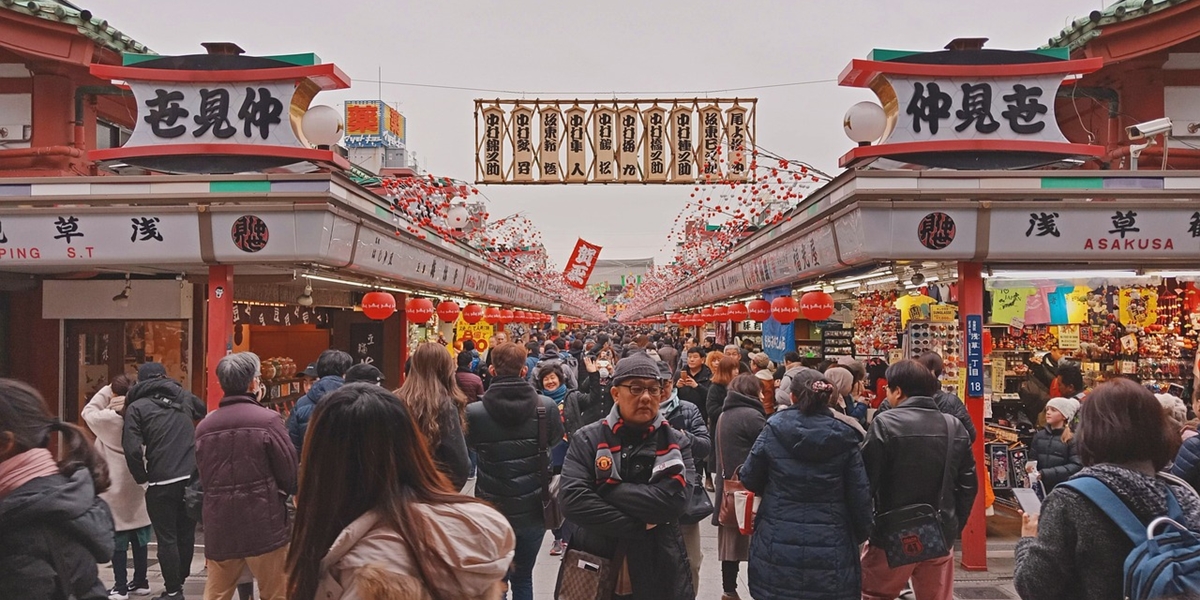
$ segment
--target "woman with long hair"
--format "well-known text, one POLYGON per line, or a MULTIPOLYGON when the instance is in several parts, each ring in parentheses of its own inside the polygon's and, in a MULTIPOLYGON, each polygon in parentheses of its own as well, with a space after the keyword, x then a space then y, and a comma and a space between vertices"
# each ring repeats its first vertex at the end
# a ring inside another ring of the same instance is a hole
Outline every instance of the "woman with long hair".
POLYGON ((740 363, 737 359, 729 356, 722 356, 713 372, 706 402, 706 412, 709 423, 710 430, 716 430, 716 425, 720 416, 728 394, 728 386, 739 373, 740 363))
POLYGON ((24 600, 47 600, 71 597, 86 600, 107 599, 109 592, 99 578, 97 563, 107 563, 112 559, 114 546, 113 520, 107 504, 97 496, 109 488, 110 481, 106 463, 79 428, 52 417, 39 393, 27 384, 11 379, 0 379, 0 598, 20 598, 24 600), (59 447, 66 449, 56 457, 50 449, 51 433, 59 433, 59 447))
POLYGON ((718 367, 720 361, 725 355, 722 351, 714 350, 708 352, 705 356, 705 365, 709 367, 710 371, 715 373, 718 367))
POLYGON ((288 557, 288 597, 293 600, 378 600, 404 598, 440 600, 495 600, 502 592, 501 582, 513 558, 515 537, 505 517, 484 503, 457 493, 445 475, 437 469, 415 415, 405 404, 379 386, 361 383, 345 385, 323 399, 315 412, 301 465, 296 521, 288 557))
POLYGON ((394 392, 406 405, 429 444, 438 467, 448 476, 456 490, 462 490, 468 478, 470 467, 463 428, 467 398, 459 388, 455 378, 456 363, 445 347, 435 343, 428 342, 419 345, 412 355, 410 371, 401 387, 394 392))

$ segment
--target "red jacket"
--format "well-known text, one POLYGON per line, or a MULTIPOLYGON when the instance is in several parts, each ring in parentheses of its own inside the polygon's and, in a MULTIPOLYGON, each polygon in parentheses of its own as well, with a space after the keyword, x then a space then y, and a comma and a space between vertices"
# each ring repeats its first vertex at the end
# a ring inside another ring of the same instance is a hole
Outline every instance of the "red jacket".
POLYGON ((481 378, 473 373, 466 371, 458 370, 455 374, 456 380, 459 387, 465 394, 469 403, 479 400, 484 393, 484 387, 481 378))
POLYGON ((223 397, 218 408, 196 427, 196 458, 204 491, 203 518, 205 533, 205 557, 214 560, 228 560, 262 555, 284 546, 289 541, 290 525, 285 502, 287 495, 296 493, 298 460, 281 416, 274 411, 264 407, 247 394, 223 397))

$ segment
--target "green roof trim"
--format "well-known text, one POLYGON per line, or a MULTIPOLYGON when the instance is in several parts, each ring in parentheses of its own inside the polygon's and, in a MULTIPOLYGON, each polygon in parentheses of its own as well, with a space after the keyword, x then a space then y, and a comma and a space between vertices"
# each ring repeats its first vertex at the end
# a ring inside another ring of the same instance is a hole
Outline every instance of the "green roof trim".
POLYGON ((1055 177, 1051 178, 1041 178, 1041 189, 1102 189, 1104 186, 1104 180, 1100 177, 1055 177))
POLYGON ((1041 55, 1060 60, 1070 60, 1070 51, 1065 48, 1038 48, 1040 49, 1030 50, 1028 52, 1041 55))
MULTIPOLYGON (((927 52, 884 49, 873 49, 868 56, 868 60, 881 61, 891 61, 900 59, 915 55, 928 53, 927 52)), ((1070 56, 1070 51, 1062 48, 1039 48, 1041 49, 1028 50, 1024 51, 1060 60, 1069 60, 1070 56)))
POLYGON ((273 55, 262 57, 299 66, 312 66, 321 64, 320 58, 314 53, 299 53, 297 54, 273 55))
POLYGON ((122 53, 122 66, 133 66, 145 62, 156 60, 163 57, 157 55, 139 54, 129 53, 122 53))
POLYGON ((0 0, 0 9, 6 10, 76 27, 81 34, 101 46, 119 53, 154 54, 152 50, 109 25, 107 21, 90 15, 90 11, 86 11, 90 18, 84 20, 82 11, 71 3, 54 0, 34 0, 26 2, 18 2, 14 0, 0 0))
POLYGON ((210 193, 248 193, 271 192, 271 182, 267 180, 256 180, 240 181, 220 180, 220 181, 210 181, 210 193))
POLYGON ((1071 52, 1082 48, 1101 35, 1104 26, 1122 23, 1155 13, 1192 0, 1120 0, 1101 10, 1096 10, 1085 16, 1076 19, 1054 37, 1050 38, 1045 48, 1061 48, 1071 52))

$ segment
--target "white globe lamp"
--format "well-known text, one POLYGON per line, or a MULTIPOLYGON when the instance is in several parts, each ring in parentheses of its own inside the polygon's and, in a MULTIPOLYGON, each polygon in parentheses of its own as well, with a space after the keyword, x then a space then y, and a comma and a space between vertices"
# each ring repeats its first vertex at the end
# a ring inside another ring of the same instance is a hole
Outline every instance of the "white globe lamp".
POLYGON ((466 207, 460 204, 453 204, 447 211, 446 215, 448 226, 452 229, 462 229, 466 226, 470 218, 470 214, 466 207))
POLYGON ((331 146, 337 143, 343 136, 344 131, 341 117, 338 111, 330 106, 318 105, 308 109, 301 119, 301 129, 304 136, 311 144, 318 146, 331 146))
POLYGON ((863 145, 869 144, 881 138, 884 134, 887 122, 887 118, 883 108, 874 102, 864 101, 855 104, 849 108, 845 115, 843 124, 845 133, 851 140, 863 145))

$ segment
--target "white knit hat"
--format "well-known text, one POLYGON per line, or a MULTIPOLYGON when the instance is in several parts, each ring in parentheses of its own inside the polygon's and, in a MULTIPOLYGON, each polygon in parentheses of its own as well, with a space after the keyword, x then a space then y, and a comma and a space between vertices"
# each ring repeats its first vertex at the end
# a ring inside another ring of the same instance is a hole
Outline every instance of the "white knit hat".
POLYGON ((1182 425, 1187 419, 1187 408, 1183 400, 1174 395, 1166 393, 1154 394, 1166 412, 1176 421, 1182 425))
POLYGON ((1057 397, 1048 401, 1046 407, 1056 409, 1064 416, 1067 423, 1071 422, 1080 407, 1080 402, 1072 398, 1057 397))

